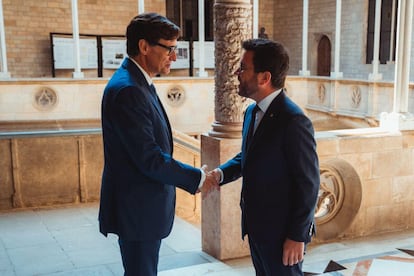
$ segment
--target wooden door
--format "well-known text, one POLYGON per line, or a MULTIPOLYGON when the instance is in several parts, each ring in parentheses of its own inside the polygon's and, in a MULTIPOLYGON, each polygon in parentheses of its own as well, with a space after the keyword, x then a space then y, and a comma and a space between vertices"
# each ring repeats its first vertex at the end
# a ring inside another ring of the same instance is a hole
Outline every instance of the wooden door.
POLYGON ((330 76, 331 68, 331 45, 330 41, 328 37, 324 35, 320 40, 318 45, 317 58, 317 75, 320 76, 330 76))

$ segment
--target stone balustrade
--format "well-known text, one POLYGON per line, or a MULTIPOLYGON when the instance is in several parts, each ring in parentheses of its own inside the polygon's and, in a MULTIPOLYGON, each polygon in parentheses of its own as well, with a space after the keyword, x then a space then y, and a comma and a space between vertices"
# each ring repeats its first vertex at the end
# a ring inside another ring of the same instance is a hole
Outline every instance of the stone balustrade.
MULTIPOLYGON (((380 113, 392 111, 393 84, 386 82, 359 81, 312 77, 289 77, 287 83, 287 94, 301 106, 314 122, 321 165, 321 189, 316 215, 318 228, 316 242, 345 238, 350 238, 414 228, 414 131, 391 132, 377 127, 380 113)), ((32 207, 59 204, 99 201, 100 178, 103 161, 100 128, 100 100, 106 80, 38 80, 0 80, 0 157, 0 209, 32 207)), ((247 246, 240 240, 239 201, 240 186, 236 184, 223 188, 219 195, 213 196, 214 204, 202 203, 199 195, 191 196, 179 189, 177 195, 177 214, 198 223, 202 211, 203 249, 219 259, 233 258, 248 254, 247 246)), ((191 78, 185 79, 161 78, 156 80, 157 87, 175 129, 196 137, 210 130, 214 115, 214 80, 210 78, 191 78)), ((179 132, 175 132, 175 158, 198 167, 205 162, 212 168, 232 157, 240 148, 240 139, 223 139, 201 136, 201 163, 200 158, 200 142, 179 132), (209 154, 219 151, 220 146, 226 148, 217 159, 210 159, 209 154)), ((410 86, 409 110, 413 107, 412 87, 410 86)))

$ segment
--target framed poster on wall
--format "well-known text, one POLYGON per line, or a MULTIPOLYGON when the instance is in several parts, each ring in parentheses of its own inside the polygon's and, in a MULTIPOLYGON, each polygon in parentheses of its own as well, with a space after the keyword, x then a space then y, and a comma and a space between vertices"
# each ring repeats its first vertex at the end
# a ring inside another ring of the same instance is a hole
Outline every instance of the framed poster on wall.
MULTIPOLYGON (((74 69, 75 65, 74 52, 74 43, 72 37, 53 37, 53 47, 54 69, 74 69)), ((80 38, 79 44, 80 58, 80 62, 81 68, 86 69, 94 69, 98 67, 97 42, 96 38, 80 38)))
POLYGON ((126 48, 126 40, 124 39, 106 38, 102 38, 102 54, 103 68, 106 69, 116 69, 121 65, 124 58, 127 57, 126 48))

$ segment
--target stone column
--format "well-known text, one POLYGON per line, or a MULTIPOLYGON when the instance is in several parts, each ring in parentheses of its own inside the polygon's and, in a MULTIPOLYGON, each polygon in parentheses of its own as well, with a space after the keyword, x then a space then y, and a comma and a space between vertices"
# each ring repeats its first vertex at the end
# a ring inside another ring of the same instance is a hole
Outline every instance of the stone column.
POLYGON ((1 49, 0 56, 1 62, 0 79, 10 78, 10 75, 8 71, 7 62, 7 54, 6 47, 5 32, 4 21, 2 0, 0 0, 0 51, 1 49))
POLYGON ((379 73, 379 65, 380 59, 379 55, 380 41, 381 16, 381 5, 382 1, 380 0, 376 0, 375 13, 375 21, 374 42, 374 47, 372 64, 373 66, 373 72, 369 75, 369 79, 372 80, 378 80, 382 79, 382 74, 379 73))
POLYGON ((307 67, 308 51, 308 20, 309 4, 309 0, 303 0, 303 17, 302 36, 302 70, 299 71, 299 75, 304 76, 309 76, 310 72, 307 67))
POLYGON ((143 5, 145 5, 144 1, 145 2, 144 0, 138 0, 138 13, 140 14, 145 12, 145 6, 143 5))
MULTIPOLYGON (((216 0, 214 6, 215 63, 215 121, 209 134, 201 136, 201 162, 208 165, 211 170, 231 158, 241 150, 241 131, 243 119, 243 113, 248 103, 248 99, 238 96, 238 81, 234 72, 239 68, 242 53, 241 42, 252 37, 252 8, 250 0, 216 0)), ((208 197, 202 200, 202 250, 221 260, 245 256, 249 254, 247 241, 241 240, 241 220, 239 203, 240 199, 241 179, 222 187, 220 191, 211 193, 208 197)))
POLYGON ((205 40, 205 1, 203 0, 198 0, 198 22, 199 40, 198 38, 199 44, 199 67, 198 76, 201 77, 207 77, 208 73, 205 69, 205 46, 204 48, 205 40))
POLYGON ((395 18, 396 4, 396 0, 392 0, 392 4, 391 21, 391 28, 390 35, 391 33, 390 40, 390 47, 389 45, 390 51, 389 56, 389 60, 386 64, 390 64, 394 63, 393 59, 394 55, 394 40, 395 22, 395 18))
POLYGON ((393 113, 385 113, 381 114, 380 126, 392 130, 414 130, 414 115, 408 111, 409 95, 409 80, 410 72, 411 44, 413 16, 413 9, 414 5, 412 0, 401 0, 398 7, 397 28, 396 58, 395 69, 394 96, 393 113))
POLYGON ((243 116, 243 112, 246 106, 246 98, 238 97, 238 82, 237 77, 234 73, 240 65, 240 59, 242 52, 241 45, 242 41, 252 38, 252 8, 249 0, 216 0, 214 6, 214 13, 215 61, 215 121, 212 126, 214 128, 209 132, 210 136, 225 138, 240 138, 243 116))
POLYGON ((72 17, 73 39, 73 46, 74 51, 73 55, 74 59, 74 71, 72 74, 73 78, 83 78, 84 76, 85 75, 81 72, 80 53, 80 42, 79 33, 78 12, 78 4, 77 0, 72 0, 72 17))
POLYGON ((339 71, 340 69, 340 57, 341 27, 341 22, 342 4, 342 0, 336 0, 336 19, 335 40, 335 54, 334 63, 335 61, 334 68, 334 72, 331 72, 331 77, 336 78, 341 78, 343 77, 343 73, 339 71))

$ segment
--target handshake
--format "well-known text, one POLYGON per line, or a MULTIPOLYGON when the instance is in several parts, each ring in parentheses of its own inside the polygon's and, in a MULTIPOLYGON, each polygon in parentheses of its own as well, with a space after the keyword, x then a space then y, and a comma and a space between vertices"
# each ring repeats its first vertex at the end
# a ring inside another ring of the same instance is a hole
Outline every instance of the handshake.
POLYGON ((210 171, 207 170, 207 165, 203 165, 201 168, 204 172, 206 174, 206 178, 204 182, 201 186, 197 191, 202 193, 202 198, 205 198, 211 191, 220 189, 220 185, 219 185, 221 178, 221 174, 219 170, 217 169, 210 171))

